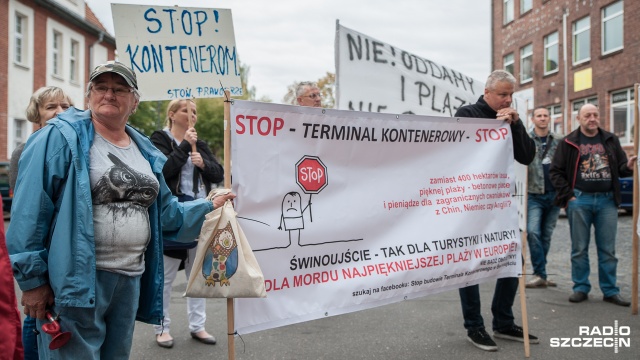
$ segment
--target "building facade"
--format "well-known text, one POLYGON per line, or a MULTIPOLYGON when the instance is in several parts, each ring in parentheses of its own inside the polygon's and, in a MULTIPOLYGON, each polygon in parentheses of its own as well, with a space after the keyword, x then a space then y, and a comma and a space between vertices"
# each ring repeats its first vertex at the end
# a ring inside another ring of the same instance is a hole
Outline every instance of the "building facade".
POLYGON ((640 15, 640 1, 634 0, 492 0, 492 68, 509 70, 517 79, 516 93, 523 94, 528 100, 528 109, 543 106, 549 108, 555 133, 566 134, 577 128, 576 115, 580 107, 587 102, 596 104, 600 108, 601 127, 618 135, 624 148, 631 151, 633 143, 632 127, 634 122, 634 83, 640 83, 640 24, 637 20, 640 15))
POLYGON ((26 140, 35 129, 26 119, 25 112, 32 92, 43 86, 58 86, 69 94, 77 108, 85 108, 84 94, 90 71, 95 65, 115 58, 115 38, 110 35, 83 0, 0 0, 0 53, 0 88, 4 90, 0 94, 0 161, 8 160, 15 147, 26 140))

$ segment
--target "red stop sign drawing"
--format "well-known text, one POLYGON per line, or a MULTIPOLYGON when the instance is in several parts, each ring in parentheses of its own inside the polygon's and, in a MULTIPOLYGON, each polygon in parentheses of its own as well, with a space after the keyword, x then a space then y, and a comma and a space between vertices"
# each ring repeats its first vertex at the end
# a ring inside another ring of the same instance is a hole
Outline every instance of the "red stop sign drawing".
POLYGON ((317 194, 326 187, 328 183, 327 172, 327 168, 318 157, 314 156, 304 155, 297 163, 295 167, 296 169, 296 181, 306 194, 317 194))

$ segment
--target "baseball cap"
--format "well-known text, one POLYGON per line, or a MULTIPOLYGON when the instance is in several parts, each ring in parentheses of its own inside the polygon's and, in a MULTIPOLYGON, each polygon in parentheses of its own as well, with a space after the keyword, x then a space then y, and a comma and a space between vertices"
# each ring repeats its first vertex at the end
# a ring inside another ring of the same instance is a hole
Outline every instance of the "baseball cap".
POLYGON ((112 60, 100 65, 96 66, 90 75, 89 81, 93 81, 97 77, 102 74, 110 72, 116 73, 124 78, 128 85, 138 90, 136 75, 132 70, 122 63, 117 61, 112 60))

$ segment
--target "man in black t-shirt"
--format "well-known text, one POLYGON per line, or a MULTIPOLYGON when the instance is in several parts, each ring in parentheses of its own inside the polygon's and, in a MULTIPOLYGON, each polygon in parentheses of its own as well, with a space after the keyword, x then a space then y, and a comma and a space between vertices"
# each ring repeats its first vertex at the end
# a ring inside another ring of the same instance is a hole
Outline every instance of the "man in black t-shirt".
POLYGON ((628 158, 615 135, 600 128, 599 111, 594 104, 585 104, 580 109, 577 117, 580 127, 571 133, 559 144, 552 162, 550 172, 551 180, 556 190, 555 204, 566 209, 572 244, 571 255, 573 294, 569 297, 569 301, 575 303, 587 300, 591 285, 589 281, 590 268, 588 255, 591 227, 594 226, 598 260, 599 285, 603 295, 603 300, 621 306, 627 306, 631 304, 622 298, 616 283, 618 261, 615 255, 615 245, 617 229, 617 208, 620 202, 620 192, 619 177, 631 175, 636 156, 628 158))

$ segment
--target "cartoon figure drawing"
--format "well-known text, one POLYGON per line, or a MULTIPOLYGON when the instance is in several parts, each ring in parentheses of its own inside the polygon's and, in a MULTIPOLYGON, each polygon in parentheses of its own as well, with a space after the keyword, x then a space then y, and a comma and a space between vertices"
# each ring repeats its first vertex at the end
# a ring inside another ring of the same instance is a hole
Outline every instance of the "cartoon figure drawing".
POLYGON ((304 213, 308 208, 310 211, 311 202, 311 198, 303 210, 301 195, 297 192, 288 192, 283 199, 281 209, 282 210, 281 215, 280 224, 277 230, 282 230, 282 226, 284 222, 284 228, 289 234, 289 247, 292 242, 292 232, 294 232, 298 243, 300 246, 300 230, 304 228, 304 213))
POLYGON ((222 286, 229 286, 231 277, 235 274, 238 264, 238 256, 237 243, 229 221, 225 227, 216 231, 214 238, 206 252, 203 262, 202 273, 205 279, 206 286, 215 286, 216 281, 222 286))

